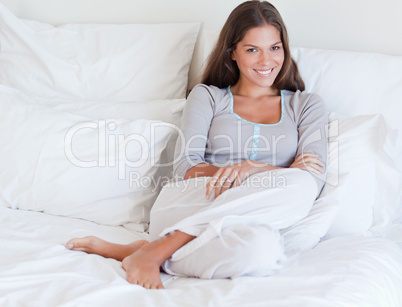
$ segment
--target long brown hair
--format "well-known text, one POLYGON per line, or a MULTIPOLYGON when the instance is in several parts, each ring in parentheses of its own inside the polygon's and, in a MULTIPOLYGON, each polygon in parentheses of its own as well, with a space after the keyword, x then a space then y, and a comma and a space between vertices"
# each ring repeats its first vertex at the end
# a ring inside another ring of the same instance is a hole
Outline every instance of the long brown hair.
POLYGON ((284 89, 292 91, 298 90, 303 91, 305 87, 304 83, 299 73, 296 62, 291 58, 289 46, 287 30, 281 16, 275 7, 267 1, 252 0, 244 2, 235 8, 229 16, 220 33, 217 43, 209 57, 206 67, 203 74, 201 83, 208 85, 213 85, 222 88, 236 84, 239 78, 240 72, 235 61, 232 60, 232 52, 236 49, 237 45, 244 37, 247 31, 253 28, 263 26, 267 24, 273 26, 279 31, 284 51, 284 62, 280 72, 274 82, 273 86, 279 90, 284 89))

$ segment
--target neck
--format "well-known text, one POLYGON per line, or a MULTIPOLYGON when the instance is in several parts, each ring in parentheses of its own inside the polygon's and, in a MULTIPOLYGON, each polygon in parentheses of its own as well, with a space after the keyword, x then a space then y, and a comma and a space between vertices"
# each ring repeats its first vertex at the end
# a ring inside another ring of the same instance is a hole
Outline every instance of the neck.
POLYGON ((255 86, 247 84, 247 85, 239 80, 235 85, 231 86, 231 92, 235 95, 253 98, 258 98, 264 96, 280 96, 280 90, 279 90, 272 86, 268 87, 263 87, 255 86))

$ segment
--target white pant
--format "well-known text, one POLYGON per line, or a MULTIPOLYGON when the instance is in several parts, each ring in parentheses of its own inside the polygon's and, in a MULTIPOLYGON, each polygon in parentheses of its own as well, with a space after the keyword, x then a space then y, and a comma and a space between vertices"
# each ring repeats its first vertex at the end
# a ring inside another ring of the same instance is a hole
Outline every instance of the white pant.
POLYGON ((168 184, 162 190, 151 212, 150 235, 153 240, 174 230, 178 230, 197 237, 174 253, 171 258, 164 263, 163 267, 167 273, 175 275, 200 277, 209 279, 214 278, 231 278, 239 276, 267 276, 280 267, 285 258, 282 241, 278 230, 291 226, 306 216, 310 210, 318 193, 316 183, 311 174, 298 169, 281 169, 254 175, 249 178, 239 187, 230 189, 215 199, 205 200, 207 178, 197 178, 168 184))

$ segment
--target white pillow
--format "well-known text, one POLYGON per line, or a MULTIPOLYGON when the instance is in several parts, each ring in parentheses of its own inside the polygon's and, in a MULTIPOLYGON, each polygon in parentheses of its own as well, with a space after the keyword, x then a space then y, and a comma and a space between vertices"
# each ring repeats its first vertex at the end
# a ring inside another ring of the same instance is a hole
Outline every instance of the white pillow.
POLYGON ((200 25, 199 23, 168 24, 123 24, 119 25, 103 24, 70 24, 57 27, 39 22, 19 20, 0 3, 0 39, 1 43, 0 64, 0 83, 16 88, 27 94, 48 99, 48 104, 57 104, 57 99, 89 102, 94 101, 112 102, 141 101, 160 99, 168 99, 185 98, 188 80, 188 71, 200 25))
MULTIPOLYGON (((116 118, 120 118, 133 120, 138 119, 159 120, 180 126, 181 118, 186 99, 165 99, 163 100, 141 101, 135 101, 120 103, 83 103, 79 104, 73 103, 64 103, 60 101, 53 108, 60 111, 70 113, 95 119, 116 118)), ((39 99, 37 99, 33 102, 38 105, 43 105, 43 102, 39 99)))
POLYGON ((335 113, 330 113, 331 129, 335 129, 329 134, 334 136, 329 140, 338 144, 339 160, 333 159, 328 166, 329 175, 346 175, 348 179, 339 185, 345 185, 345 192, 343 197, 339 199, 340 210, 328 232, 326 237, 354 234, 360 234, 366 231, 376 234, 384 234, 392 221, 398 206, 398 190, 399 174, 395 162, 392 158, 395 145, 390 137, 395 131, 390 132, 382 114, 350 117, 345 117, 335 113), (339 126, 335 127, 338 119, 339 126))
POLYGON ((398 205, 397 199, 398 191, 398 173, 390 156, 394 146, 389 138, 395 131, 389 132, 383 117, 379 115, 345 117, 335 113, 330 113, 328 134, 329 140, 326 184, 308 216, 296 224, 281 231, 285 241, 285 246, 287 253, 293 253, 314 247, 323 237, 328 238, 346 235, 362 234, 367 232, 378 235, 384 234, 390 225, 398 205))
POLYGON ((351 116, 374 114, 383 114, 388 124, 393 128, 398 127, 402 130, 402 122, 399 117, 402 112, 401 98, 402 94, 402 56, 396 56, 359 52, 298 48, 292 48, 292 57, 297 61, 300 72, 306 84, 306 91, 319 94, 325 103, 327 110, 351 116))
POLYGON ((149 212, 162 184, 169 179, 171 166, 161 167, 166 162, 164 152, 168 144, 176 135, 175 126, 160 121, 140 120, 94 120, 58 111, 51 108, 34 105, 31 100, 15 91, 3 90, 0 94, 0 167, 1 171, 0 182, 0 205, 18 209, 40 211, 51 214, 79 218, 106 225, 119 225, 131 223, 149 223, 149 212))

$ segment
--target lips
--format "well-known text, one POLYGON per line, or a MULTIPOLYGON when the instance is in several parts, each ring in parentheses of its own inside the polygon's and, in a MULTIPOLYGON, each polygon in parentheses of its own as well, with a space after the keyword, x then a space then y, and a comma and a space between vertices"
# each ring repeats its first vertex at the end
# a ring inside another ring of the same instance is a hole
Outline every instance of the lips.
POLYGON ((270 74, 273 70, 273 68, 272 68, 268 70, 257 70, 255 69, 256 72, 261 75, 266 76, 270 75, 270 74))

